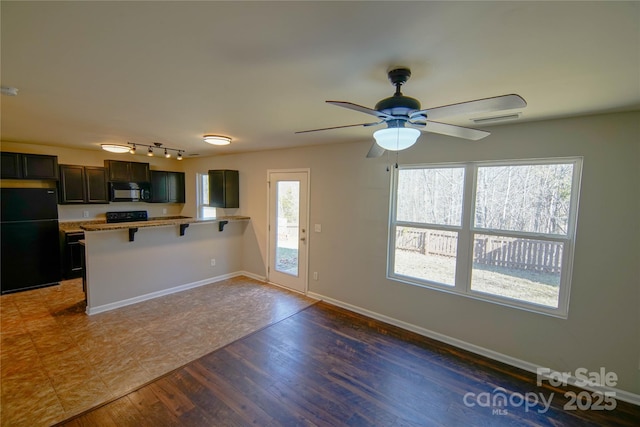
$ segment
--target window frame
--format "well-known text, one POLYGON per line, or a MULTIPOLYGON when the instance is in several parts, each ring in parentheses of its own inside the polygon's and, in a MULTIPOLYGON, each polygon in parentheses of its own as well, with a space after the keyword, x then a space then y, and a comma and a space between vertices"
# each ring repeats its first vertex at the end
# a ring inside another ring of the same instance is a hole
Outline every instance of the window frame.
POLYGON ((545 158, 460 162, 399 165, 391 175, 387 256, 387 279, 398 282, 459 295, 474 299, 561 318, 567 319, 572 275, 583 159, 582 157, 545 158), (495 229, 474 226, 477 196, 478 170, 483 167, 501 166, 550 165, 556 164, 573 164, 573 169, 566 235, 538 233, 495 229), (494 236, 501 236, 557 242, 562 242, 563 248, 557 308, 471 289, 471 283, 473 267, 473 248, 475 236, 479 234, 494 236), (421 169, 455 168, 464 167, 462 198, 462 218, 459 226, 409 222, 396 220, 398 199, 398 183, 400 170, 421 169), (396 232, 398 227, 408 227, 432 230, 453 231, 458 233, 456 258, 455 281, 454 286, 395 273, 396 232))

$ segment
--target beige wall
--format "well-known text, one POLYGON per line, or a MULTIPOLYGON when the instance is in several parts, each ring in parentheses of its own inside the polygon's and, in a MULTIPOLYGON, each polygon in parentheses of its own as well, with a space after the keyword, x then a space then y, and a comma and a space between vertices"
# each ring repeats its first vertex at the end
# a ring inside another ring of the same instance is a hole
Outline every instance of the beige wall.
MULTIPOLYGON (((310 168, 310 224, 322 224, 322 233, 309 233, 309 273, 319 272, 319 281, 309 280, 309 291, 527 362, 560 371, 573 371, 582 367, 595 372, 601 367, 619 374, 619 389, 640 394, 640 229, 638 225, 640 192, 640 113, 624 113, 492 127, 493 135, 481 141, 470 142, 429 134, 423 135, 416 146, 398 154, 398 163, 439 162, 573 156, 584 156, 583 174, 573 275, 568 319, 560 319, 387 280, 385 276, 390 175, 386 170, 387 161, 395 162, 395 156, 372 159, 364 158, 371 142, 340 144, 184 160, 180 165, 186 173, 187 199, 182 214, 195 216, 195 173, 219 168, 238 169, 240 173, 240 207, 223 213, 249 215, 251 220, 244 230, 242 247, 236 250, 242 270, 264 277, 266 260, 267 194, 267 169, 310 168)), ((88 164, 74 151, 52 149, 51 153, 60 153, 60 163, 88 164)), ((163 164, 158 169, 170 169, 170 163, 163 164)), ((25 145, 19 145, 15 151, 24 151, 25 145)), ((99 165, 103 157, 93 160, 99 165)))
MULTIPOLYGON (((331 145, 196 159, 185 162, 188 177, 217 167, 240 170, 241 202, 236 212, 253 218, 244 236, 243 270, 265 276, 267 205, 266 177, 268 169, 310 168, 310 225, 322 224, 322 233, 310 232, 309 273, 319 272, 319 281, 309 280, 310 291, 533 364, 561 371, 574 371, 581 366, 595 372, 601 367, 619 374, 618 388, 640 394, 640 232, 638 227, 640 146, 639 135, 640 113, 625 113, 493 127, 491 137, 476 143, 429 134, 423 135, 416 146, 397 155, 399 163, 442 162, 570 156, 584 156, 584 163, 572 286, 568 319, 560 319, 387 280, 385 276, 390 175, 386 170, 387 161, 395 162, 395 155, 378 159, 365 159, 370 142, 331 145)), ((193 179, 187 178, 187 195, 194 192, 193 179)))

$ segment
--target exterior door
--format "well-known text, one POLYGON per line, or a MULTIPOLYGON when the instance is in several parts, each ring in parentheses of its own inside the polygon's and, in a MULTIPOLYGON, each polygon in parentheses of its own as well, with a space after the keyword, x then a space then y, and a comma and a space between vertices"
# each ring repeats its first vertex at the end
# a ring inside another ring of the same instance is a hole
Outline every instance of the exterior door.
POLYGON ((299 292, 306 293, 307 289, 308 225, 308 170, 296 170, 294 171, 269 171, 269 263, 267 271, 269 282, 283 286, 299 292))

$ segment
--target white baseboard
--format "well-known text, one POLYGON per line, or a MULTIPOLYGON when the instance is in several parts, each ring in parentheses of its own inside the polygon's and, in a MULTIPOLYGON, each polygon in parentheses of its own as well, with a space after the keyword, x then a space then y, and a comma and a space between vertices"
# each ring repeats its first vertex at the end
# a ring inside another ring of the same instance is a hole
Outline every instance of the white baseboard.
POLYGON ((235 273, 234 277, 241 276, 245 276, 261 282, 267 282, 267 278, 263 276, 260 276, 256 274, 246 271, 239 271, 235 273))
MULTIPOLYGON (((393 318, 338 300, 308 291, 307 296, 324 301, 331 304, 401 328, 418 334, 480 355, 524 370, 532 373, 537 374, 539 368, 545 368, 535 364, 519 359, 482 347, 424 328, 393 318)), ((588 387, 579 387, 587 390, 600 393, 609 392, 615 393, 615 398, 635 405, 640 405, 640 395, 611 387, 595 385, 588 387)), ((574 386, 579 382, 578 378, 572 376, 567 379, 567 383, 574 386)))
POLYGON ((116 302, 93 307, 87 307, 86 312, 88 315, 92 315, 112 310, 156 298, 167 295, 202 286, 218 282, 242 275, 254 278, 255 279, 260 281, 259 277, 243 271, 241 271, 213 277, 181 285, 131 298, 116 302))

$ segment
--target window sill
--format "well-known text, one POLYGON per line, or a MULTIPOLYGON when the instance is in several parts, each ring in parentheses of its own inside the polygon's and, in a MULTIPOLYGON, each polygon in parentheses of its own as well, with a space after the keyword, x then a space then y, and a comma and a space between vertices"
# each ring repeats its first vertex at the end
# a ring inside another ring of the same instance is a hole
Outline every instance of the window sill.
POLYGON ((421 288, 442 292, 464 297, 479 301, 500 305, 506 307, 557 318, 564 319, 568 319, 568 313, 546 306, 540 305, 533 303, 527 303, 505 297, 501 297, 476 291, 463 292, 458 290, 453 286, 436 283, 422 282, 413 281, 410 277, 395 275, 387 275, 387 279, 391 281, 421 288))

